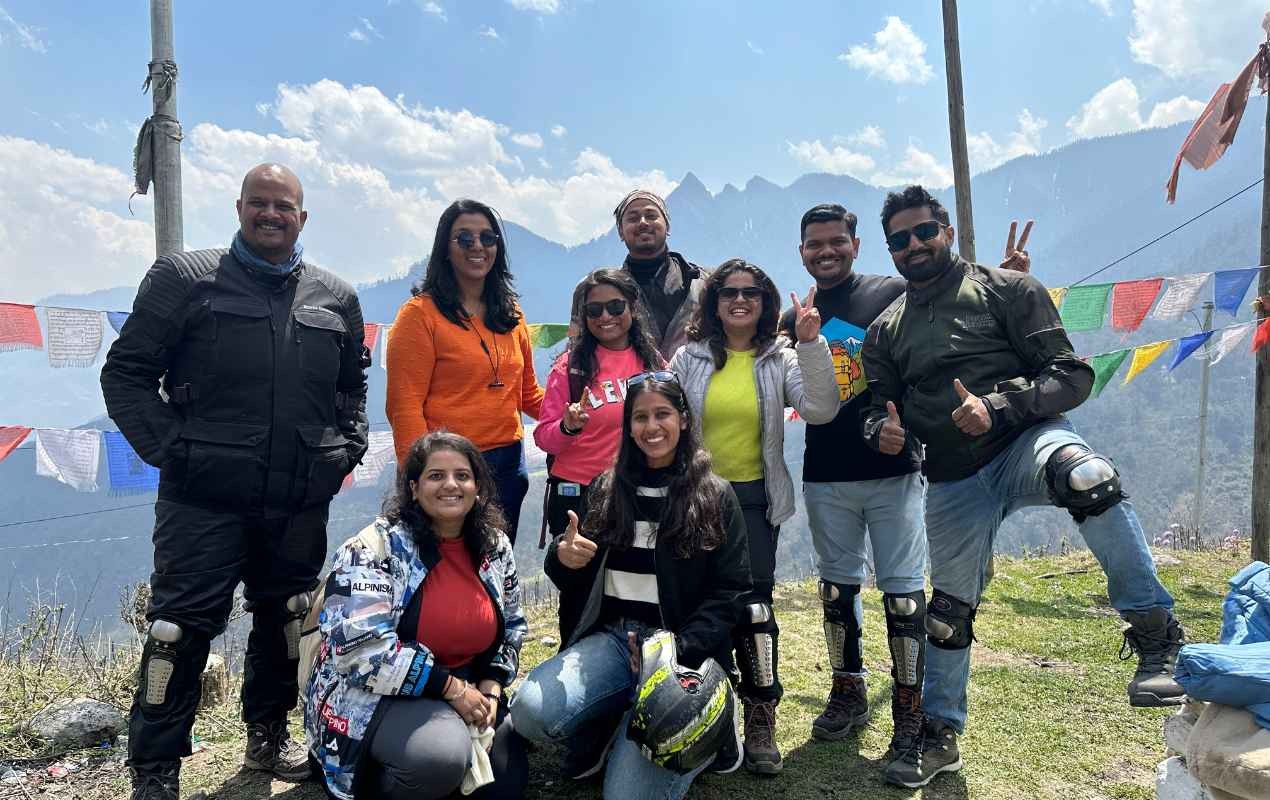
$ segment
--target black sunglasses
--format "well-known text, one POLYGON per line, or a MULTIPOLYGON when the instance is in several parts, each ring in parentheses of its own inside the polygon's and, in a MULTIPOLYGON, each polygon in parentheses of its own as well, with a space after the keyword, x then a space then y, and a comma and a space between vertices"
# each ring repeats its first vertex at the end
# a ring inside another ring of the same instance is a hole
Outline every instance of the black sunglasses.
POLYGON ((663 382, 672 382, 679 385, 680 381, 676 373, 668 370, 656 370, 641 373, 631 376, 627 380, 627 384, 628 388, 637 386, 648 380, 653 380, 663 382))
POLYGON ((453 241, 459 245, 462 249, 470 249, 475 246, 479 238, 480 246, 487 247, 491 247, 497 244, 500 238, 499 235, 491 230, 484 230, 480 232, 479 237, 466 230, 453 237, 453 241))
POLYGON ((945 226, 940 222, 932 220, 920 223, 911 228, 894 232, 886 237, 886 242, 888 250, 893 253, 902 251, 909 247, 911 235, 915 235, 920 241, 928 241, 937 237, 945 226))
POLYGON ((588 302, 584 304, 584 309, 586 316, 592 319, 599 319, 606 310, 611 317, 616 317, 621 315, 626 311, 628 304, 625 299, 613 299, 606 302, 588 302))
POLYGON ((718 296, 720 300, 727 302, 735 301, 739 296, 748 301, 761 299, 764 293, 761 288, 752 286, 739 288, 733 287, 722 287, 718 289, 718 296))

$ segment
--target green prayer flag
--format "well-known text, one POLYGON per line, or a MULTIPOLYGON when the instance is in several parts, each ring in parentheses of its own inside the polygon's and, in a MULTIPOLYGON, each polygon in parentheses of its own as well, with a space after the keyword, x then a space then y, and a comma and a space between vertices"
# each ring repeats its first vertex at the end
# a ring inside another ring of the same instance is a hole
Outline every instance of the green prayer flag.
POLYGON ((1130 352, 1129 347, 1112 352, 1099 354, 1089 357, 1089 363, 1095 374, 1095 378, 1090 397, 1096 398, 1118 370, 1130 352))
POLYGON ((1098 284, 1070 287, 1065 295, 1061 309, 1060 316, 1064 326, 1069 331, 1083 331, 1100 329, 1103 325, 1108 296, 1113 283, 1098 284))
POLYGON ((568 324, 550 323, 537 323, 528 325, 530 339, 533 346, 540 348, 547 348, 552 346, 567 337, 569 328, 568 324))

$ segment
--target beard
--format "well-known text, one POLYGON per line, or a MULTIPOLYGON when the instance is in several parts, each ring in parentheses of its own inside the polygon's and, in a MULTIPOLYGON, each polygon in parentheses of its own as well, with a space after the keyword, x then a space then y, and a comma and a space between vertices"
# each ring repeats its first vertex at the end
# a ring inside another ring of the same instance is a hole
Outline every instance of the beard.
POLYGON ((930 248, 930 257, 924 263, 910 264, 907 260, 902 264, 896 263, 896 270, 908 281, 923 283, 931 281, 939 277, 947 271, 952 263, 951 255, 948 247, 930 248))

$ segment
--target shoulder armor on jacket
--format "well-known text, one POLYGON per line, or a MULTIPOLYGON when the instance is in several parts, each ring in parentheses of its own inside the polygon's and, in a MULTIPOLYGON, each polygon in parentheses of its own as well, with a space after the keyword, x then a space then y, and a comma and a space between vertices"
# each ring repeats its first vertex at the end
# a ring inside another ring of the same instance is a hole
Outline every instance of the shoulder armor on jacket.
POLYGON ((225 249, 210 249, 168 254, 157 259, 142 281, 134 303, 134 311, 145 311, 166 319, 182 306, 192 286, 219 268, 229 251, 225 249))

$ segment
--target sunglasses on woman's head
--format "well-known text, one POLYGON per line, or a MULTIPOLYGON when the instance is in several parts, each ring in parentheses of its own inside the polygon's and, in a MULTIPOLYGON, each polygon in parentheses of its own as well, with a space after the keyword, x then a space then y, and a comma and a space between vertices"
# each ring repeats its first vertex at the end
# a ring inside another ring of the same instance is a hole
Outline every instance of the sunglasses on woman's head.
POLYGON ((910 246, 910 235, 915 235, 920 241, 928 241, 935 238, 945 226, 940 222, 932 220, 920 223, 911 228, 894 232, 886 237, 886 242, 889 252, 901 252, 910 246))
POLYGON ((484 230, 479 233, 479 237, 470 232, 465 230, 453 237, 453 241, 459 245, 462 249, 470 249, 475 246, 478 240, 481 246, 486 247, 491 247, 497 244, 499 240, 499 235, 491 230, 484 230))
POLYGON ((718 291, 718 296, 720 300, 727 302, 733 301, 740 297, 750 301, 761 299, 764 291, 760 288, 751 286, 738 288, 734 287, 721 287, 718 291))
POLYGON ((627 380, 627 384, 628 388, 640 385, 648 380, 653 380, 661 382, 672 382, 678 385, 680 382, 676 373, 668 370, 656 370, 641 373, 631 376, 627 380))
POLYGON ((584 309, 586 316, 592 319, 599 319, 606 310, 611 317, 616 317, 621 315, 626 311, 628 303, 625 299, 613 299, 603 303, 598 301, 588 302, 584 304, 584 309))

